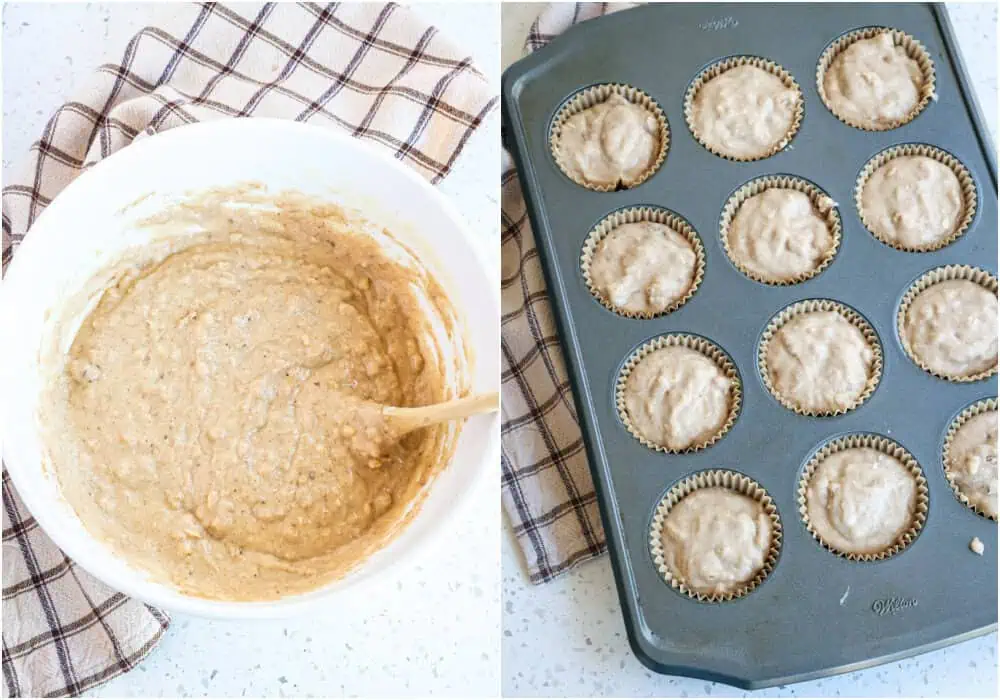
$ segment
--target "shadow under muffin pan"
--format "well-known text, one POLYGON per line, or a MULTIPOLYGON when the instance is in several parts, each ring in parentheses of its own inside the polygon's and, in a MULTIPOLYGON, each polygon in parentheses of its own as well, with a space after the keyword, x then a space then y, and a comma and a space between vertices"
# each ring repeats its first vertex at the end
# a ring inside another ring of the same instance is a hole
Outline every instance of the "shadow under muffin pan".
POLYGON ((971 92, 944 9, 933 5, 840 5, 673 4, 644 6, 582 23, 507 70, 502 83, 504 140, 517 166, 563 346, 630 642, 638 658, 656 672, 697 677, 752 689, 842 673, 924 652, 997 629, 997 524, 966 507, 955 496, 945 476, 941 453, 950 423, 967 406, 997 395, 997 375, 975 382, 950 382, 923 371, 903 352, 895 328, 897 308, 909 287, 929 270, 947 265, 970 265, 997 275, 997 172, 994 152, 971 92), (649 530, 657 505, 672 487, 695 474, 715 469, 735 471, 757 482, 773 500, 783 524, 782 544, 774 569, 760 584, 739 599, 716 602, 697 601, 667 585, 650 555, 649 530), (914 457, 926 478, 929 504, 926 523, 907 548, 879 562, 850 561, 826 550, 809 533, 797 510, 798 483, 809 458, 831 440, 855 434, 877 434, 895 441, 914 457), (682 333, 704 337, 728 354, 742 379, 742 407, 731 429, 711 447, 686 454, 661 454, 642 445, 620 422, 615 404, 615 382, 631 352, 657 336, 682 333), (872 395, 856 409, 835 417, 800 416, 778 404, 759 378, 756 353, 761 332, 780 310, 805 299, 831 299, 856 310, 872 325, 883 346, 882 378, 872 395), (580 266, 581 249, 590 230, 610 213, 639 205, 671 210, 689 222, 706 248, 704 278, 694 295, 676 311, 653 319, 627 319, 602 306, 588 291, 580 266), (793 285, 768 285, 748 279, 731 264, 720 242, 719 221, 729 196, 752 178, 784 174, 809 180, 837 202, 842 224, 842 242, 831 264, 812 279, 793 285), (980 195, 976 215, 963 236, 937 251, 913 254, 888 248, 865 229, 853 200, 859 172, 873 156, 893 146, 925 143, 954 155, 969 171, 980 195), (548 133, 555 111, 578 90, 600 83, 623 83, 645 91, 663 110, 672 129, 668 156, 657 172, 635 188, 613 192, 589 192, 562 174, 549 153, 548 133), (757 55, 781 65, 798 82, 804 98, 804 118, 789 146, 771 157, 751 162, 728 162, 701 147, 684 125, 683 102, 689 84, 706 66, 731 55, 757 55), (830 43, 848 32, 871 25, 898 29, 920 40, 934 60, 937 98, 909 123, 888 131, 864 131, 844 124, 823 105, 816 87, 816 63, 830 43), (986 545, 982 557, 968 549, 974 536, 986 545))

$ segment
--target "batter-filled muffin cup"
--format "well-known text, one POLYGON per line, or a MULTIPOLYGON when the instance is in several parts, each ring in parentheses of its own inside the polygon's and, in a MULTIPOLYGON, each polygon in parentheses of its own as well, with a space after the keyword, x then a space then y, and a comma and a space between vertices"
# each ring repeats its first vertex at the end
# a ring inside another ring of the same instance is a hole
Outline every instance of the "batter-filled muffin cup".
POLYGON ((782 539, 782 526, 775 503, 760 485, 742 474, 725 470, 711 470, 692 475, 671 488, 656 507, 651 524, 649 545, 654 564, 666 582, 679 592, 700 601, 721 602, 743 597, 763 582, 776 566, 782 539))
POLYGON ((928 252, 938 250, 954 242, 969 228, 977 209, 977 194, 975 184, 967 168, 952 155, 940 149, 921 144, 908 144, 884 150, 868 161, 860 173, 855 190, 855 203, 864 226, 876 239, 893 248, 906 252, 928 252))
POLYGON ((684 334, 668 334, 650 340, 633 353, 626 362, 616 383, 616 405, 621 420, 628 431, 646 447, 664 453, 686 453, 705 449, 719 440, 732 426, 738 415, 742 399, 742 387, 736 367, 725 352, 712 343, 700 337, 684 334))
POLYGON ((800 87, 788 72, 773 62, 754 56, 739 56, 716 62, 705 69, 694 79, 685 96, 684 111, 687 124, 694 138, 711 153, 733 161, 752 161, 766 158, 782 150, 798 131, 803 115, 803 98, 800 87))
POLYGON ((929 502, 927 482, 919 465, 910 453, 897 443, 884 437, 868 434, 856 434, 832 440, 822 447, 808 462, 799 483, 798 494, 799 513, 810 534, 828 550, 849 560, 872 561, 884 559, 902 551, 915 539, 926 520, 929 502))
POLYGON ((985 270, 963 265, 951 265, 933 269, 922 276, 911 286, 902 299, 897 316, 897 329, 900 341, 906 353, 914 363, 934 376, 954 382, 970 382, 987 378, 997 373, 998 331, 997 320, 998 306, 997 299, 998 279, 985 270))
POLYGON ((766 387, 778 402, 796 414, 812 416, 833 416, 846 413, 860 406, 874 391, 880 381, 882 370, 882 349, 877 335, 871 324, 853 309, 832 300, 814 299, 799 302, 787 307, 771 320, 763 333, 758 350, 759 371, 766 387))
POLYGON ((935 76, 933 63, 927 51, 920 42, 902 31, 881 27, 868 27, 848 33, 830 45, 820 57, 817 67, 817 89, 824 104, 841 121, 858 129, 876 131, 894 129, 912 120, 934 99, 935 76))
POLYGON ((945 474, 959 501, 981 516, 998 521, 998 464, 997 460, 998 424, 997 400, 992 398, 977 402, 963 410, 950 426, 946 436, 943 451, 943 463, 945 474))
POLYGON ((703 279, 705 266, 704 248, 696 232, 683 218, 669 211, 653 207, 635 207, 615 212, 604 219, 590 232, 584 244, 581 256, 581 269, 589 291, 605 308, 630 318, 652 318, 670 313, 679 308, 691 298, 703 279))
POLYGON ((729 198, 722 213, 720 228, 723 248, 737 269, 752 280, 771 285, 791 285, 811 279, 831 264, 840 245, 842 228, 836 202, 813 184, 800 178, 788 176, 763 176, 748 182, 729 198))
POLYGON ((551 152, 556 163, 566 175, 580 186, 596 191, 606 192, 635 187, 653 175, 665 160, 669 145, 669 129, 664 112, 651 97, 639 89, 624 84, 602 84, 585 89, 572 97, 560 108, 553 120, 549 136, 551 152))

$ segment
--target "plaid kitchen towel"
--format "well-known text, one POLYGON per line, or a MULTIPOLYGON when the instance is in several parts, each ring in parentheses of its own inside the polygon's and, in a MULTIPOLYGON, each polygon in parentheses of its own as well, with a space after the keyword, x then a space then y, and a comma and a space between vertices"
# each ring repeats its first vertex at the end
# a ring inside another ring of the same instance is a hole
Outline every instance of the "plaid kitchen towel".
MULTIPOLYGON (((85 168, 142 137, 189 122, 231 117, 276 116, 344 130, 388 150, 433 183, 447 175, 467 140, 497 104, 493 89, 468 57, 411 12, 394 4, 179 4, 165 26, 146 27, 129 42, 119 62, 101 66, 48 121, 30 153, 3 188, 3 269, 43 208, 85 168)), ((45 535, 18 498, 5 470, 3 474, 3 697, 74 696, 135 666, 155 645, 170 622, 165 614, 105 587, 65 557, 45 535)))
MULTIPOLYGON (((502 179, 502 260, 501 283, 502 305, 502 501, 524 555, 531 582, 547 582, 564 571, 605 551, 605 541, 595 494, 542 270, 513 161, 505 152, 502 179)), ((537 50, 574 24, 636 5, 599 3, 552 3, 542 12, 529 31, 525 46, 527 51, 537 50)))

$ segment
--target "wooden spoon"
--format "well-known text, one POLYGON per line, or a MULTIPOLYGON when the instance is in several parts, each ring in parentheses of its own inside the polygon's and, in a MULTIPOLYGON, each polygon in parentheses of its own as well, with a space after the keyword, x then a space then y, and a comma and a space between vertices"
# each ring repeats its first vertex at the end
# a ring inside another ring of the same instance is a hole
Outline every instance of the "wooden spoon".
POLYGON ((389 429, 397 435, 402 435, 417 429, 438 423, 464 418, 474 415, 496 411, 499 407, 499 393, 473 395, 437 404, 418 407, 402 407, 382 406, 382 415, 389 429))

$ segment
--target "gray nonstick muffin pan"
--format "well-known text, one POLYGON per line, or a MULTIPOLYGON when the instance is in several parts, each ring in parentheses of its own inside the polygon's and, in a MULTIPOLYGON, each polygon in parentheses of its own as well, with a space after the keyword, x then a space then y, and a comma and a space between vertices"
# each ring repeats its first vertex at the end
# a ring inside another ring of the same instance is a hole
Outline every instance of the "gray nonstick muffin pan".
POLYGON ((960 504, 945 477, 941 454, 948 425, 969 405, 997 395, 997 377, 964 383, 941 380, 918 368, 902 350, 894 322, 903 293, 925 272, 943 265, 966 264, 997 273, 997 175, 995 153, 973 98, 944 9, 933 5, 682 4, 642 6, 578 25, 506 71, 502 85, 504 140, 515 159, 548 283, 603 518, 623 613, 633 650, 642 662, 657 672, 698 677, 750 689, 801 681, 884 663, 984 634, 997 628, 997 524, 960 504), (649 548, 650 522, 658 502, 673 485, 697 472, 718 468, 740 472, 758 482, 776 502, 784 540, 773 572, 747 596, 726 602, 699 602, 670 587, 656 569, 649 548), (926 523, 913 543, 897 555, 875 562, 851 562, 823 548, 808 532, 796 508, 799 478, 810 456, 833 437, 870 432, 896 440, 918 460, 928 483, 929 507, 926 523), (626 359, 643 343, 664 333, 690 333, 719 345, 737 366, 743 385, 743 405, 732 429, 708 449, 676 456, 647 449, 624 428, 615 408, 615 382, 626 359), (755 362, 761 333, 775 314, 795 301, 833 298, 859 312, 878 332, 884 357, 883 376, 872 396, 857 409, 833 418, 805 418, 782 407, 765 389, 755 362), (651 320, 626 319, 604 308, 588 291, 579 265, 586 235, 608 214, 636 205, 660 206, 680 215, 696 229, 706 250, 705 278, 693 297, 676 312, 651 320), (730 194, 755 177, 776 174, 796 175, 818 185, 838 203, 843 227, 842 243, 832 264, 813 279, 792 286, 770 286, 749 280, 727 258, 720 241, 720 215, 730 194), (969 170, 976 184, 979 205, 970 227, 957 241, 934 253, 905 253, 886 246, 864 228, 854 203, 854 187, 865 162, 887 147, 909 143, 928 144, 952 153, 969 170), (670 128, 669 153, 656 174, 635 188, 607 193, 585 190, 562 173, 549 151, 549 128, 558 109, 579 90, 602 83, 625 83, 647 92, 665 112, 670 128), (683 100, 691 81, 710 63, 735 55, 763 56, 789 71, 804 92, 804 117, 799 131, 783 151, 760 161, 737 163, 717 157, 696 142, 684 121, 683 100), (816 89, 817 62, 828 45, 845 33, 871 25, 903 30, 923 43, 934 61, 937 99, 912 121, 891 131, 867 132, 843 124, 823 104, 816 89), (982 557, 968 549, 973 536, 986 544, 982 557))

